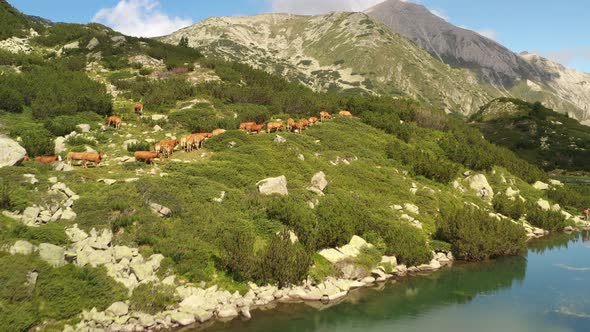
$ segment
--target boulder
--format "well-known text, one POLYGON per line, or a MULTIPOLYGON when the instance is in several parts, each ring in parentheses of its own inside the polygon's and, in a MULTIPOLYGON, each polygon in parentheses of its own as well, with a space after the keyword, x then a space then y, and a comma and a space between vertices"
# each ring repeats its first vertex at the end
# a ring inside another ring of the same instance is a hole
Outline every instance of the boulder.
POLYGON ((23 176, 27 181, 29 183, 34 185, 35 184, 39 182, 39 181, 34 174, 23 174, 23 176))
POLYGON ((552 186, 564 186, 564 185, 561 181, 552 179, 550 180, 549 181, 552 186))
POLYGON ((344 263, 339 265, 339 268, 342 273, 343 277, 347 279, 356 279, 354 280, 360 279, 366 276, 367 276, 368 272, 363 268, 355 264, 348 263, 344 263))
POLYGON ((276 135, 273 141, 278 144, 286 143, 287 140, 283 137, 279 135, 276 135))
POLYGON ((172 312, 170 315, 172 322, 174 322, 182 326, 185 326, 193 324, 196 322, 195 317, 193 314, 191 314, 183 312, 172 312))
POLYGON ((391 266, 395 268, 397 265, 397 260, 395 256, 382 256, 382 258, 380 264, 390 264, 391 266))
POLYGON ((82 230, 79 229, 77 224, 74 224, 71 228, 66 228, 65 232, 69 239, 73 242, 78 242, 88 238, 88 234, 82 230))
POLYGON ((86 47, 88 50, 92 50, 98 46, 100 42, 99 41, 96 37, 93 37, 89 42, 86 47))
POLYGON ((238 316, 238 313, 235 307, 236 306, 226 305, 219 309, 217 313, 217 317, 223 319, 233 318, 238 316))
POLYGON ((56 155, 65 152, 67 149, 65 144, 66 140, 66 138, 62 136, 58 136, 60 137, 55 138, 54 143, 54 151, 56 155))
POLYGON ((61 216, 61 219, 64 220, 73 220, 76 218, 77 214, 70 208, 66 208, 63 212, 61 216))
POLYGON ((96 237, 96 239, 92 244, 91 242, 91 247, 97 249, 107 249, 112 240, 113 236, 112 230, 108 229, 103 229, 101 235, 96 237))
POLYGON ((513 197, 517 196, 520 192, 519 190, 515 190, 511 187, 508 187, 505 193, 507 197, 513 197))
POLYGON ((62 161, 53 163, 54 169, 57 171, 62 171, 66 172, 73 171, 73 167, 64 162, 60 162, 62 161))
POLYGON ((542 199, 539 199, 537 202, 537 204, 542 210, 547 211, 551 209, 551 207, 550 203, 546 200, 542 199))
POLYGON ((288 195, 287 180, 285 175, 274 178, 268 178, 260 181, 256 184, 260 193, 264 195, 271 195, 275 194, 282 195, 288 195))
POLYGON ((490 200, 494 197, 494 192, 492 188, 489 184, 486 177, 482 174, 474 174, 476 175, 471 175, 466 178, 468 184, 470 189, 478 195, 479 195, 482 188, 485 188, 486 192, 486 197, 484 198, 490 200))
POLYGON ((322 170, 313 176, 311 180, 311 185, 307 189, 318 194, 323 195, 323 191, 326 187, 328 184, 328 180, 327 182, 325 174, 322 170))
POLYGON ((119 260, 126 259, 130 260, 133 258, 133 254, 132 249, 126 246, 115 246, 113 250, 113 254, 116 261, 121 261, 119 260))
POLYGON ((33 253, 35 249, 34 245, 27 241, 22 240, 18 240, 10 247, 9 252, 12 255, 18 254, 23 255, 29 255, 33 253))
POLYGON ((153 128, 154 133, 155 132, 159 132, 163 130, 159 125, 155 125, 153 128))
POLYGON ((83 133, 87 133, 89 132, 91 128, 89 124, 79 124, 75 127, 77 128, 83 133))
POLYGON ((123 142, 122 146, 123 150, 127 151, 127 148, 131 145, 139 143, 139 141, 135 139, 131 139, 123 142))
POLYGON ((152 265, 147 263, 132 263, 131 262, 130 267, 132 271, 136 276, 139 281, 147 280, 148 279, 152 277, 154 273, 152 265))
POLYGON ((51 265, 55 267, 60 267, 65 265, 65 249, 59 246, 47 243, 43 243, 39 245, 39 255, 41 259, 45 261, 51 265))
POLYGON ((107 314, 111 316, 120 317, 126 315, 129 311, 129 309, 128 305, 123 302, 115 302, 105 310, 106 314, 107 314))
POLYGON ((404 203, 404 209, 409 212, 415 214, 420 214, 418 206, 415 205, 410 203, 406 203, 405 205, 404 203))
MULTIPOLYGON (((93 267, 101 266, 112 262, 112 256, 109 251, 97 250, 89 250, 82 252, 87 254, 86 261, 93 267)), ((81 263, 83 262, 83 254, 79 252, 78 257, 78 262, 81 263)), ((86 264, 77 264, 82 266, 86 264)))
POLYGON ((40 212, 40 208, 36 207, 27 207, 23 212, 22 217, 22 221, 27 225, 34 225, 40 212))
POLYGON ((23 160, 26 155, 26 150, 15 141, 8 137, 0 134, 0 168, 8 166, 13 166, 17 164, 23 160))
POLYGON ((549 185, 546 183, 540 181, 536 181, 533 185, 534 188, 540 190, 547 190, 549 189, 549 185))
POLYGON ((332 263, 336 263, 347 258, 348 257, 338 250, 333 248, 328 248, 330 249, 324 249, 319 252, 320 255, 332 263))

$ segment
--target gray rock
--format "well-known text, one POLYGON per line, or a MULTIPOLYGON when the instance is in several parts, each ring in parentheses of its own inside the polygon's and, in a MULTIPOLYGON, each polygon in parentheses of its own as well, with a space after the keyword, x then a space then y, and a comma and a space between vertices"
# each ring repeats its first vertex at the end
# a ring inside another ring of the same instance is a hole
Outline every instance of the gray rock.
POLYGON ((153 128, 154 133, 155 132, 159 132, 163 130, 159 125, 155 125, 153 128))
POLYGON ((218 310, 217 315, 218 318, 225 319, 237 317, 239 315, 235 307, 236 306, 225 305, 225 306, 218 310))
POLYGON ((97 249, 107 249, 112 240, 113 236, 112 230, 108 229, 103 229, 103 230, 100 236, 97 236, 96 240, 92 243, 91 242, 91 247, 97 249))
POLYGON ((343 277, 347 279, 360 279, 365 277, 369 273, 365 269, 355 264, 349 263, 339 263, 339 268, 342 273, 343 277))
POLYGON ((64 210, 62 214, 61 219, 70 221, 76 219, 76 213, 70 208, 68 208, 64 210))
POLYGON ((9 252, 12 255, 18 254, 23 255, 29 255, 33 253, 35 249, 34 245, 27 241, 22 240, 18 240, 10 247, 9 252))
POLYGON ((119 260, 126 259, 131 260, 133 257, 133 252, 130 247, 124 246, 115 246, 114 249, 114 257, 116 261, 121 261, 119 260))
POLYGON ((105 310, 105 313, 112 316, 119 317, 126 315, 129 311, 129 309, 128 305, 123 302, 115 302, 105 310))
POLYGON ((170 316, 173 322, 180 324, 181 326, 185 326, 190 325, 196 322, 195 317, 194 315, 188 313, 182 312, 171 312, 170 316))
MULTIPOLYGON (((88 254, 86 259, 88 263, 89 264, 94 267, 101 266, 112 262, 112 256, 110 252, 109 251, 97 250, 91 250, 85 252, 88 253, 88 254)), ((78 259, 79 263, 81 258, 79 253, 78 259)), ((78 264, 81 265, 83 264, 78 264)))
POLYGON ((80 131, 80 132, 84 133, 88 133, 89 132, 91 128, 89 124, 79 124, 76 126, 80 131))
POLYGON ((63 50, 76 49, 80 48, 79 41, 75 41, 73 42, 72 42, 63 46, 63 50))
POLYGON ((131 145, 139 143, 139 141, 135 139, 131 139, 123 142, 122 146, 123 150, 127 151, 127 148, 131 145))
POLYGON ((537 204, 542 210, 547 211, 551 209, 551 207, 550 203, 546 200, 542 199, 539 199, 537 202, 537 204))
POLYGON ((49 183, 53 184, 57 183, 58 180, 57 177, 51 177, 49 178, 48 179, 49 183))
POLYGON ((152 265, 147 263, 132 263, 131 262, 130 267, 132 271, 136 276, 139 281, 147 280, 148 279, 152 277, 154 273, 152 265))
POLYGON ((286 143, 287 140, 283 137, 279 135, 276 135, 273 141, 278 144, 286 143))
POLYGON ((268 178, 260 181, 256 184, 260 193, 264 195, 271 195, 275 194, 282 195, 288 195, 287 180, 285 175, 274 178, 268 178))
POLYGON ((418 206, 415 205, 410 203, 405 203, 404 206, 405 210, 411 213, 416 214, 420 214, 418 206))
POLYGON ((47 243, 43 243, 39 245, 39 255, 41 259, 42 259, 51 265, 55 267, 59 267, 65 265, 65 249, 61 247, 51 244, 47 243))
POLYGON ((28 207, 23 211, 22 218, 23 223, 27 224, 28 225, 34 225, 40 212, 40 208, 36 207, 28 207))
POLYGON ((64 162, 57 162, 53 164, 53 165, 56 171, 62 171, 66 172, 73 171, 73 167, 64 162))
POLYGON ((0 134, 0 168, 8 166, 13 166, 17 164, 23 160, 26 155, 26 150, 22 147, 17 142, 6 136, 0 134))
POLYGON ((67 151, 66 144, 65 146, 66 139, 65 137, 59 136, 54 141, 54 151, 56 155, 64 152, 67 151))
POLYGON ((34 174, 23 174, 23 176, 29 183, 34 185, 35 184, 39 182, 39 181, 34 174))
POLYGON ((93 37, 89 42, 86 47, 88 50, 92 50, 97 47, 100 43, 98 39, 95 37, 93 37))
POLYGON ((538 181, 533 184, 533 187, 538 190, 547 190, 549 189, 549 185, 546 183, 539 181, 538 181))
POLYGON ((52 221, 54 222, 60 219, 63 213, 63 210, 60 208, 52 215, 51 220, 52 221))

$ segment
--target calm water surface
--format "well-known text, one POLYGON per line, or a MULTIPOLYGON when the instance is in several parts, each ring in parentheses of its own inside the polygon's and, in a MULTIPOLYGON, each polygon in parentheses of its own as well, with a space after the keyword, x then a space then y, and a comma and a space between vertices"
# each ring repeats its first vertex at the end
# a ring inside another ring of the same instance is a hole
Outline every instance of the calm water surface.
POLYGON ((252 311, 253 320, 247 321, 235 320, 228 323, 216 323, 206 331, 232 331, 236 332, 265 331, 287 332, 292 331, 337 331, 341 332, 402 331, 439 331, 443 332, 468 331, 519 331, 551 332, 570 331, 590 331, 590 243, 588 239, 589 232, 580 234, 562 235, 532 243, 526 257, 513 257, 480 264, 462 264, 427 276, 406 278, 386 285, 379 289, 355 291, 342 303, 335 306, 316 308, 309 305, 280 305, 272 311, 252 311))

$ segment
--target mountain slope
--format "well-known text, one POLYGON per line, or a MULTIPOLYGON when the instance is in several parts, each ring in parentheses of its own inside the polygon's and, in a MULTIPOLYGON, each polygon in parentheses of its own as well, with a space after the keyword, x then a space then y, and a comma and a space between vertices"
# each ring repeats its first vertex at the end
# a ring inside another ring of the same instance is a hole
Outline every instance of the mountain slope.
POLYGON ((208 55, 222 57, 242 62, 308 85, 319 91, 369 92, 397 96, 410 96, 446 110, 469 114, 489 100, 489 95, 477 84, 475 76, 465 70, 453 69, 435 59, 412 43, 361 13, 335 13, 321 16, 300 16, 280 14, 271 14, 248 17, 229 17, 208 19, 190 27, 178 31, 161 40, 176 45, 182 37, 188 37, 190 46, 198 48, 208 55))
POLYGON ((471 69, 478 73, 481 83, 496 85, 500 94, 521 98, 531 102, 540 101, 562 113, 568 113, 580 120, 590 120, 590 87, 584 84, 590 76, 586 74, 572 75, 569 70, 555 64, 546 65, 547 60, 540 62, 528 56, 520 56, 498 43, 475 32, 455 26, 435 15, 422 5, 398 0, 388 0, 367 10, 368 15, 384 24, 394 31, 411 40, 435 57, 452 66, 471 69))

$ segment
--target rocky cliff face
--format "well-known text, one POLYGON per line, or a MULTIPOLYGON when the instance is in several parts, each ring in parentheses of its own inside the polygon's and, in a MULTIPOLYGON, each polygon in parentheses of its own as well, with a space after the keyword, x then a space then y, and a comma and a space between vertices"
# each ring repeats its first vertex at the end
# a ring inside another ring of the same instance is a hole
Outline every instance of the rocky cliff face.
POLYGON ((518 55, 500 44, 475 32, 458 27, 433 14, 422 5, 398 0, 388 0, 365 11, 368 15, 410 40, 433 56, 452 66, 473 70, 482 84, 494 86, 493 94, 511 96, 524 99, 531 102, 540 101, 559 112, 566 113, 585 123, 590 123, 590 91, 588 74, 582 73, 530 54, 518 55))
POLYGON ((362 13, 334 13, 320 16, 301 16, 281 14, 271 14, 248 17, 234 17, 212 18, 164 37, 163 41, 175 44, 184 36, 188 37, 190 45, 198 48, 208 55, 220 56, 245 63, 308 85, 318 91, 330 91, 337 90, 359 93, 376 93, 397 96, 410 96, 451 112, 472 113, 491 98, 477 82, 476 76, 468 70, 451 68, 434 58, 411 42, 362 13))

